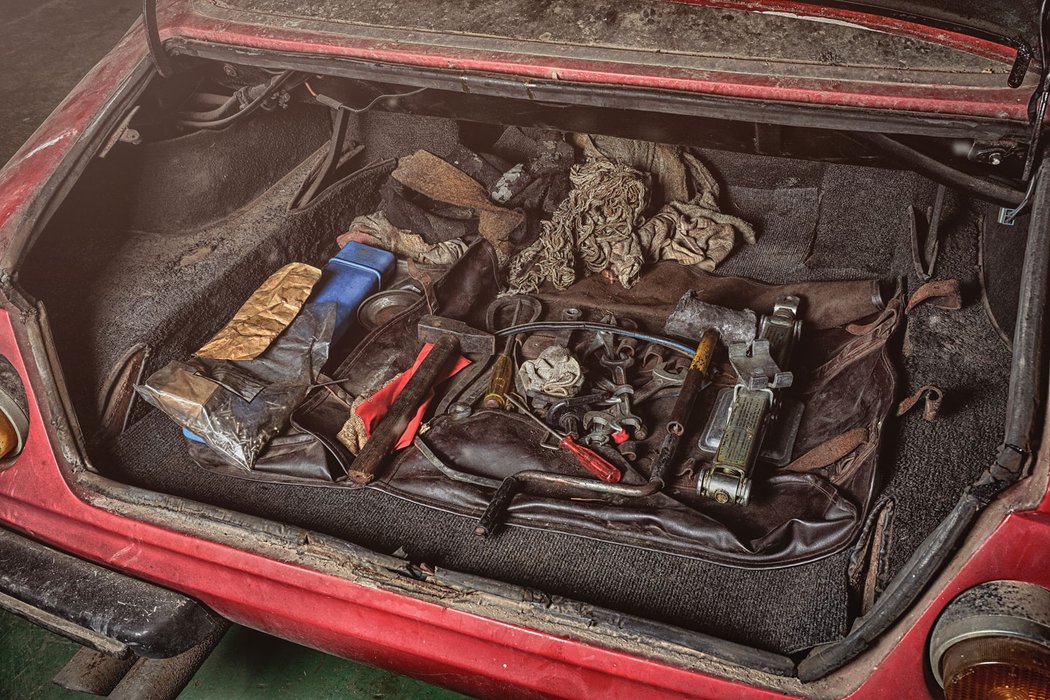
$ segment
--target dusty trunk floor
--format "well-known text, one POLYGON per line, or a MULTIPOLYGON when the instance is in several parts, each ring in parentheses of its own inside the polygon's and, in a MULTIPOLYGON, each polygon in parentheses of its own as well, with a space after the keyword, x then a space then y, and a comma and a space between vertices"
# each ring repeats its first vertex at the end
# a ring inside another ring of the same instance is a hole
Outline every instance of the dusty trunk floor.
POLYGON ((123 466, 117 478, 154 489, 329 534, 387 553, 403 547, 412 560, 485 576, 624 611, 645 615, 749 644, 779 650, 797 649, 841 634, 846 621, 845 553, 805 566, 766 572, 750 572, 653 552, 547 532, 509 526, 496 540, 480 540, 473 535, 473 520, 419 506, 373 490, 350 490, 265 484, 206 472, 188 460, 179 428, 156 410, 120 438, 114 462, 123 466))

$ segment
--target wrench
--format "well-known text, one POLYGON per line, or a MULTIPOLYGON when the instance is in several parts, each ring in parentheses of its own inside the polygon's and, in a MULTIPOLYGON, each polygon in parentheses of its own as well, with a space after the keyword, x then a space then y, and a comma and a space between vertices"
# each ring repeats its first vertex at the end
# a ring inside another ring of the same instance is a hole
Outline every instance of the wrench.
POLYGON ((590 431, 583 439, 588 446, 594 447, 609 444, 613 433, 620 432, 622 428, 611 413, 600 411, 589 411, 584 416, 584 425, 590 431))
MULTIPOLYGON (((561 320, 577 322, 583 318, 583 311, 575 307, 570 307, 562 310, 561 315, 561 320)), ((564 347, 570 348, 573 332, 574 331, 570 328, 557 332, 555 343, 564 347)))
POLYGON ((672 363, 666 362, 659 365, 653 370, 651 378, 645 385, 635 391, 633 399, 635 404, 639 404, 654 397, 657 393, 664 389, 681 387, 685 377, 685 371, 674 367, 672 363))
POLYGON ((611 384, 601 381, 597 385, 610 391, 612 395, 609 403, 615 407, 613 414, 616 418, 616 422, 625 428, 631 428, 634 438, 642 441, 647 435, 647 430, 641 418, 633 413, 631 404, 634 387, 627 379, 627 369, 634 364, 633 347, 623 349, 618 357, 600 357, 600 362, 603 366, 612 370, 613 380, 611 384))

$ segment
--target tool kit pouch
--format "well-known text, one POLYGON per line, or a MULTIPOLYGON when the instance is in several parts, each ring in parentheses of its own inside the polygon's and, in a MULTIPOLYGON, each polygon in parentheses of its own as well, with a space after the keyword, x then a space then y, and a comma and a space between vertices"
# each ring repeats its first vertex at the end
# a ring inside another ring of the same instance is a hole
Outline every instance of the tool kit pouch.
MULTIPOLYGON (((749 506, 723 505, 696 496, 696 474, 705 459, 692 436, 681 451, 670 488, 649 498, 622 498, 583 493, 571 499, 549 497, 541 491, 517 496, 510 507, 506 525, 531 527, 749 568, 768 568, 806 563, 848 547, 858 534, 874 497, 881 428, 894 402, 896 378, 886 344, 898 324, 900 300, 896 296, 883 306, 876 281, 818 282, 771 286, 740 278, 722 277, 672 264, 656 264, 628 291, 592 275, 564 291, 541 292, 545 318, 556 318, 565 306, 600 309, 637 322, 640 329, 658 333, 683 293, 690 290, 709 303, 768 314, 781 294, 799 294, 806 302, 802 316, 806 325, 793 368, 797 378, 789 396, 805 405, 790 464, 778 469, 760 464, 749 506)), ((480 411, 462 420, 437 412, 420 438, 430 450, 429 457, 413 446, 396 452, 370 487, 433 508, 463 516, 466 529, 483 513, 501 479, 526 468, 587 477, 566 454, 541 447, 543 430, 523 416, 501 411, 480 411), (446 476, 449 469, 481 478, 469 484, 446 476)), ((372 393, 413 364, 420 347, 417 324, 431 310, 480 328, 485 326, 485 309, 499 292, 495 254, 489 244, 479 242, 439 280, 427 281, 424 299, 368 335, 347 356, 331 360, 324 371, 352 396, 372 393)), ((343 476, 352 457, 333 440, 349 413, 346 399, 322 388, 314 390, 292 415, 296 430, 273 440, 253 472, 238 471, 243 478, 353 489, 343 476)), ((731 386, 736 376, 725 362, 712 387, 704 390, 688 435, 698 435, 720 386, 731 386)), ((673 398, 651 402, 652 425, 660 426, 670 412, 673 398)), ((230 467, 198 450, 195 461, 206 468, 233 474, 230 467)), ((622 484, 646 482, 646 460, 639 460, 639 470, 625 469, 622 484)), ((656 429, 639 451, 657 450, 663 433, 656 429)), ((484 362, 476 363, 473 382, 485 383, 484 362)))
MULTIPOLYGON (((828 556, 853 544, 875 496, 880 435, 894 402, 896 377, 886 346, 899 321, 900 297, 881 304, 877 282, 814 282, 774 287, 739 278, 720 277, 674 265, 656 265, 629 291, 591 276, 562 292, 542 294, 546 318, 556 318, 561 306, 600 308, 636 321, 642 329, 657 333, 681 294, 691 289, 708 302, 770 314, 774 300, 785 293, 805 298, 805 330, 792 368, 797 378, 789 397, 805 405, 790 463, 780 468, 759 464, 749 505, 720 504, 697 496, 696 474, 710 457, 701 452, 694 436, 680 452, 670 487, 647 499, 604 496, 583 492, 554 499, 540 489, 516 496, 508 510, 507 525, 537 528, 748 568, 770 568, 800 564, 828 556)), ((430 455, 413 446, 398 453, 375 488, 427 506, 464 516, 464 528, 472 528, 491 500, 496 486, 507 476, 529 469, 588 477, 565 452, 543 448, 544 430, 523 416, 501 411, 479 411, 465 418, 437 414, 420 438, 430 455)), ((687 435, 698 436, 720 386, 732 386, 736 377, 725 362, 712 387, 704 390, 687 435)), ((668 398, 650 403, 651 426, 662 426, 675 400, 668 398)), ((642 458, 637 469, 624 469, 623 484, 645 484, 649 460, 642 458)), ((658 429, 638 450, 655 454, 664 433, 658 429)), ((340 369, 354 373, 353 362, 340 369)))
POLYGON ((342 357, 333 356, 325 366, 318 383, 331 385, 317 387, 296 404, 290 416, 291 428, 273 438, 259 451, 251 470, 246 470, 205 445, 188 441, 190 456, 202 468, 236 477, 278 483, 350 488, 346 475, 355 457, 335 438, 349 415, 350 397, 374 392, 413 364, 422 344, 417 338, 417 325, 421 317, 433 308, 440 308, 443 316, 479 326, 484 326, 484 309, 499 292, 495 254, 490 245, 481 240, 435 281, 426 272, 421 282, 426 289, 423 299, 370 333, 342 357))

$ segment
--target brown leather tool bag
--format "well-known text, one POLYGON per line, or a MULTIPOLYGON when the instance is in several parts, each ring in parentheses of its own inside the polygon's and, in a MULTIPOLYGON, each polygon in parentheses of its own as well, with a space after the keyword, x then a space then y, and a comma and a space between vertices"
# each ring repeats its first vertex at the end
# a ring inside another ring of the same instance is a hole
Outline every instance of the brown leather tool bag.
MULTIPOLYGON (((519 495, 509 509, 507 525, 538 528, 750 568, 789 566, 824 557, 848 547, 858 534, 875 495, 881 429, 894 404, 896 380, 887 345, 899 322, 901 298, 882 303, 877 281, 817 282, 772 286, 741 278, 723 277, 672 264, 652 265, 630 291, 592 275, 563 291, 541 291, 545 319, 558 319, 563 308, 571 306, 634 321, 640 330, 658 333, 683 292, 694 290, 704 302, 769 314, 777 297, 789 293, 802 297, 803 333, 792 364, 795 381, 787 396, 805 405, 790 463, 779 468, 759 463, 749 506, 721 505, 696 496, 696 474, 707 458, 699 449, 698 439, 719 388, 736 383, 723 349, 714 383, 702 392, 673 471, 672 485, 662 493, 644 498, 537 492, 519 495)), ((464 516, 463 528, 472 528, 502 479, 526 468, 588 477, 564 450, 550 449, 552 441, 536 423, 512 412, 477 410, 466 417, 444 413, 451 399, 470 395, 487 384, 483 357, 473 370, 441 387, 420 436, 431 455, 411 446, 393 455, 373 488, 434 508, 464 516)), ((480 244, 431 287, 425 300, 366 337, 347 357, 328 371, 352 396, 372 391, 409 366, 419 349, 416 325, 421 315, 433 311, 483 328, 485 308, 498 294, 492 249, 480 244)), ((623 483, 644 483, 675 399, 671 396, 650 401, 641 410, 651 434, 637 445, 637 461, 623 462, 623 483)), ((296 426, 331 440, 348 410, 327 392, 318 391, 295 413, 296 426)), ((276 480, 305 482, 303 465, 276 480)), ((312 482, 332 488, 350 488, 338 478, 312 482)), ((490 546, 500 547, 498 535, 490 546)))

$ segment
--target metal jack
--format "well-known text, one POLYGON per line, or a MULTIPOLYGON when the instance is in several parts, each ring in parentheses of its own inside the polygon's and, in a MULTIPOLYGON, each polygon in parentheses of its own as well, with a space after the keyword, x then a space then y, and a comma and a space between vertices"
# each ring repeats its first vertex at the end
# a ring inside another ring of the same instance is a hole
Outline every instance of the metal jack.
POLYGON ((793 374, 785 369, 789 364, 792 351, 801 332, 801 322, 797 319, 801 299, 795 296, 783 296, 775 303, 772 315, 763 316, 757 338, 751 344, 735 343, 730 346, 729 359, 738 376, 724 432, 712 465, 700 471, 697 487, 698 494, 721 503, 749 504, 753 472, 767 428, 779 405, 778 391, 793 384, 793 374))

